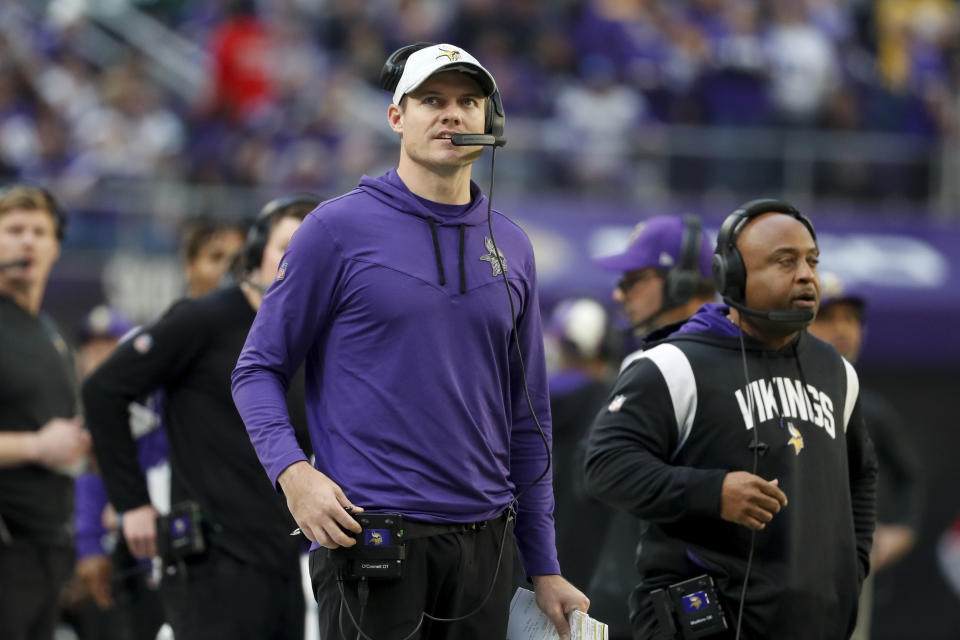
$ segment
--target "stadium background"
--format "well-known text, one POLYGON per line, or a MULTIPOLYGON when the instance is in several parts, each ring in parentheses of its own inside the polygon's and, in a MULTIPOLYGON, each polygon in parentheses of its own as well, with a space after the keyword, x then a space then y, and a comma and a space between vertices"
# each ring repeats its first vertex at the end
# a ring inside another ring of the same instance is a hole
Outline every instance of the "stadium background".
MULTIPOLYGON (((389 96, 375 87, 382 61, 395 47, 419 40, 453 42, 470 50, 497 77, 506 107, 508 146, 497 154, 495 206, 520 222, 535 242, 545 312, 562 297, 589 295, 608 304, 614 277, 595 268, 589 258, 621 247, 635 222, 652 214, 697 212, 714 234, 725 214, 746 199, 768 195, 788 198, 811 216, 821 233, 825 268, 836 272, 869 301, 867 344, 861 368, 865 383, 886 393, 902 413, 924 456, 927 485, 924 524, 918 545, 888 576, 894 603, 878 611, 874 638, 955 638, 960 625, 957 598, 938 569, 936 542, 960 510, 959 432, 952 400, 960 383, 960 145, 957 138, 960 119, 960 12, 954 0, 286 0, 275 2, 156 0, 0 1, 0 175, 5 183, 16 178, 44 184, 60 196, 70 213, 70 229, 43 306, 69 331, 84 312, 103 300, 143 321, 153 317, 181 293, 177 234, 184 220, 201 214, 248 220, 263 202, 281 193, 307 189, 327 198, 351 189, 363 173, 378 175, 396 163, 397 142, 384 123, 389 96)), ((476 164, 475 179, 487 189, 489 158, 476 164)))

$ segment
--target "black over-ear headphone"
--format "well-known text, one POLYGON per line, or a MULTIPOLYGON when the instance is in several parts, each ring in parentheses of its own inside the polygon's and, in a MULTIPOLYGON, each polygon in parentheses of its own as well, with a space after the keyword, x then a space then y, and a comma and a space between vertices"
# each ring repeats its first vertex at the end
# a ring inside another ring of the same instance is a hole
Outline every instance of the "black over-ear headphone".
POLYGON ((279 197, 265 204, 248 231, 243 250, 243 271, 248 272, 258 267, 262 261, 264 251, 269 239, 270 231, 276 219, 288 208, 295 205, 302 205, 314 208, 323 201, 318 196, 308 193, 300 193, 291 195, 279 197))
POLYGON ((67 216, 65 211, 56 197, 47 189, 38 185, 27 183, 15 183, 10 185, 0 188, 0 200, 6 197, 15 189, 19 188, 30 189, 39 192, 44 199, 46 207, 54 218, 56 229, 55 233, 58 241, 62 241, 66 235, 67 225, 67 216))
POLYGON ((790 204, 778 199, 757 199, 746 203, 729 215, 722 225, 718 235, 716 250, 712 260, 712 272, 716 287, 722 297, 742 304, 745 303, 746 271, 742 256, 736 246, 737 238, 748 221, 767 212, 774 212, 792 216, 803 224, 816 242, 817 238, 813 225, 809 219, 790 204))
MULTIPOLYGON (((419 42, 397 49, 388 57, 380 73, 379 86, 383 89, 392 93, 396 90, 403 73, 406 61, 412 53, 431 46, 437 43, 419 42)), ((493 136, 497 147, 505 144, 504 132, 505 128, 505 114, 499 90, 495 90, 486 100, 484 134, 493 136)))
POLYGON ((684 230, 682 238, 679 263, 673 268, 666 272, 664 279, 663 300, 663 309, 670 309, 678 307, 686 303, 698 290, 702 278, 699 267, 699 257, 701 248, 702 224, 700 218, 694 215, 685 215, 684 220, 684 230))

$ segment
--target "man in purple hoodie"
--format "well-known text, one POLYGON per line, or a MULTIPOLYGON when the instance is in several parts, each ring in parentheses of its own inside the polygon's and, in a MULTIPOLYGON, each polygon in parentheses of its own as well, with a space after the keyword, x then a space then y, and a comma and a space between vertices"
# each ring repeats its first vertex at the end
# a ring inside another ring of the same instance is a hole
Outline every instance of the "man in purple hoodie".
POLYGON ((406 48, 388 60, 385 85, 395 91, 386 119, 401 140, 399 167, 378 178, 363 177, 358 188, 315 209, 296 233, 253 325, 233 376, 233 395, 258 455, 272 481, 282 489, 300 529, 312 541, 311 572, 325 638, 354 637, 360 629, 366 637, 505 638, 511 587, 512 546, 504 537, 514 528, 524 567, 534 584, 537 602, 565 638, 569 633, 565 614, 590 606, 585 596, 561 577, 555 547, 552 486, 548 466, 551 430, 533 250, 524 231, 495 210, 488 223, 487 199, 469 178, 483 148, 453 146, 451 135, 484 131, 487 105, 497 91, 493 77, 467 52, 449 44, 406 48), (365 511, 401 514, 405 555, 400 579, 366 582, 341 578, 337 563, 362 529, 354 517, 365 511), (312 467, 295 440, 283 399, 288 380, 306 359, 306 412, 316 460, 312 467))

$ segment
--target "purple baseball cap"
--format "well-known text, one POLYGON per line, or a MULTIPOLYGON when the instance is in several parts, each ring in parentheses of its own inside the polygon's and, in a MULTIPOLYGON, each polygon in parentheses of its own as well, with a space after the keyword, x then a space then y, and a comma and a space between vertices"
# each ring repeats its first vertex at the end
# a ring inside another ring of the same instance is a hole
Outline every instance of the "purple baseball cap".
POLYGON ((91 310, 83 319, 80 324, 77 333, 78 340, 81 344, 96 338, 119 339, 134 327, 133 323, 121 312, 104 305, 99 305, 91 310))
MULTIPOLYGON (((622 253, 595 258, 593 262, 602 268, 614 271, 625 272, 652 267, 658 269, 669 270, 679 265, 685 228, 684 218, 676 216, 654 216, 638 223, 632 234, 628 245, 622 253)), ((712 277, 712 265, 713 247, 706 233, 702 230, 697 263, 701 276, 708 279, 712 277)))

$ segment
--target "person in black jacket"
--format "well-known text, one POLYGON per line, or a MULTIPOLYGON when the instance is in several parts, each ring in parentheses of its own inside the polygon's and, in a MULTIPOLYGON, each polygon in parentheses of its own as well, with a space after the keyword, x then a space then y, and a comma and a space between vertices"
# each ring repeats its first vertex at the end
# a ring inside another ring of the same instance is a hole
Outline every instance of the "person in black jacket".
MULTIPOLYGON (((876 459, 859 409, 857 372, 830 346, 804 331, 814 318, 820 294, 817 266, 819 251, 812 223, 793 207, 776 199, 750 202, 727 218, 720 231, 712 270, 726 305, 706 304, 687 322, 655 332, 642 356, 624 370, 592 429, 585 467, 588 492, 646 521, 637 562, 641 578, 630 599, 634 638, 673 637, 658 619, 653 591, 704 575, 712 579, 728 625, 710 637, 827 640, 848 637, 855 624, 860 587, 868 571, 875 512, 876 459)), ((700 607, 708 595, 697 590, 684 601, 666 600, 675 611, 700 607)))
MULTIPOLYGON (((206 296, 175 303, 159 321, 123 343, 83 385, 83 398, 93 435, 94 449, 111 501, 119 513, 123 535, 132 554, 141 558, 157 556, 162 542, 164 570, 160 596, 177 640, 197 638, 302 638, 304 605, 299 568, 300 539, 288 535, 295 526, 282 500, 264 474, 230 394, 230 376, 264 293, 294 232, 306 214, 320 202, 317 198, 302 196, 274 201, 265 206, 249 233, 244 251, 245 277, 239 284, 220 289, 206 296), (128 423, 127 405, 158 387, 165 392, 163 424, 170 442, 172 515, 158 526, 128 423), (179 543, 199 528, 204 546, 187 545, 189 552, 178 551, 179 543)), ((302 383, 294 383, 287 398, 300 439, 306 439, 302 383)))
POLYGON ((73 503, 73 473, 89 452, 89 438, 78 415, 76 380, 67 344, 47 316, 40 311, 48 277, 59 254, 67 218, 52 195, 44 189, 14 184, 0 191, 0 638, 12 640, 42 640, 52 638, 58 613, 59 591, 71 573, 72 559, 70 520, 73 503))

